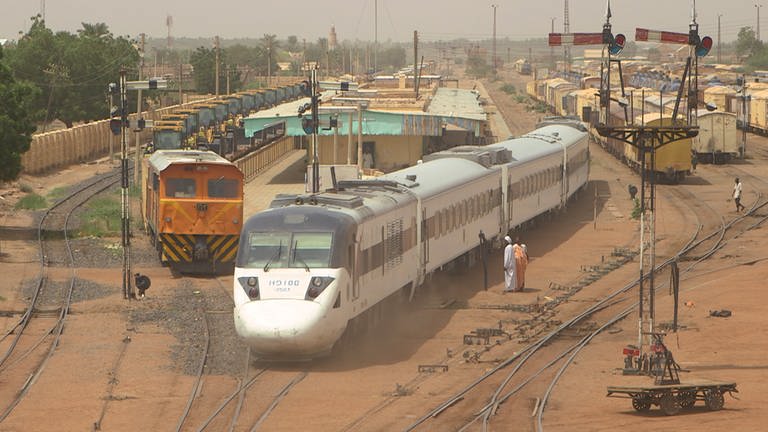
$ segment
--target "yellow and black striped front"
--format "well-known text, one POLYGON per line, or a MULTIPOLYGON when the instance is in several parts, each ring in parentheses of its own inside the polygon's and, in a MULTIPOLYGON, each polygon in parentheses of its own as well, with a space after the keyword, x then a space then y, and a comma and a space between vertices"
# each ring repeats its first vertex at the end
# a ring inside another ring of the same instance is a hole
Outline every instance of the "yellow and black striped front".
POLYGON ((233 263, 236 256, 239 238, 237 235, 198 235, 176 234, 161 234, 160 238, 162 250, 163 260, 173 266, 182 266, 190 264, 204 264, 209 263, 215 266, 233 263))

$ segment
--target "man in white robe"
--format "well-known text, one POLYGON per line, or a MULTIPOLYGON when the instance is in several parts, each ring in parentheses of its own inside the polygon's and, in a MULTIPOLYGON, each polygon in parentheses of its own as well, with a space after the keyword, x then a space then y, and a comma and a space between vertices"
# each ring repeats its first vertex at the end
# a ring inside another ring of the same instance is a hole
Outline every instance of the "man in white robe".
POLYGON ((505 285, 504 292, 514 292, 516 285, 516 260, 511 238, 508 236, 504 237, 507 244, 504 250, 504 263, 505 285))

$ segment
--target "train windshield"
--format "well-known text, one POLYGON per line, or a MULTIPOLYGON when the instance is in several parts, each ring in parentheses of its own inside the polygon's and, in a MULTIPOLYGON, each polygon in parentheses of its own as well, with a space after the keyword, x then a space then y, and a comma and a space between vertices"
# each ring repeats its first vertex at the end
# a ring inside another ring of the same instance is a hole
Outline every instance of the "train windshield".
POLYGON ((326 232, 249 232, 246 254, 244 262, 246 268, 262 268, 266 271, 276 268, 326 268, 330 267, 333 233, 326 232))
POLYGON ((207 184, 208 196, 211 198, 237 198, 239 194, 239 181, 236 179, 228 179, 223 177, 215 179, 208 179, 207 184))
POLYGON ((154 135, 153 142, 154 148, 159 150, 172 149, 177 149, 181 148, 181 132, 175 131, 156 131, 154 135))
POLYGON ((194 178, 167 178, 165 186, 165 196, 173 198, 192 198, 196 197, 196 183, 194 178))

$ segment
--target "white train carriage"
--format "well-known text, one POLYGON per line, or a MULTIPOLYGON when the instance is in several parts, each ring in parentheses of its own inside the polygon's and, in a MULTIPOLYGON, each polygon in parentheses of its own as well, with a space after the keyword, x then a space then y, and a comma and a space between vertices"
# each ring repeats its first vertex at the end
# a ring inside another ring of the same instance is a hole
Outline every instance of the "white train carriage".
POLYGON ((718 164, 727 163, 732 159, 739 157, 742 145, 737 128, 737 118, 735 114, 726 112, 717 111, 697 110, 697 119, 700 133, 692 139, 692 148, 697 154, 698 160, 703 163, 711 163, 718 164))
POLYGON ((270 208, 249 218, 243 228, 234 279, 234 319, 237 333, 260 357, 274 359, 308 359, 328 354, 347 329, 355 330, 380 313, 384 300, 399 292, 410 294, 421 284, 426 275, 455 260, 476 254, 481 231, 489 239, 500 238, 509 230, 547 211, 564 206, 570 196, 586 183, 588 175, 587 135, 580 123, 567 121, 563 124, 546 125, 525 136, 485 147, 464 147, 434 154, 426 162, 371 180, 340 182, 334 190, 307 196, 278 196, 270 208))

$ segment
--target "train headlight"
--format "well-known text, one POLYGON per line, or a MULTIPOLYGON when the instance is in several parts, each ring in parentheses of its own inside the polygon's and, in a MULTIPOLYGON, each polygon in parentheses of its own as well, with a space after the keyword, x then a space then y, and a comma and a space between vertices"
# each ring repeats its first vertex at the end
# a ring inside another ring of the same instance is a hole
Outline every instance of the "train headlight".
POLYGON ((246 294, 247 294, 250 300, 258 300, 260 297, 260 293, 259 289, 258 278, 253 276, 249 277, 242 277, 238 278, 238 281, 246 294))
POLYGON ((333 282, 334 278, 330 277, 320 277, 316 276, 311 278, 309 286, 304 300, 313 300, 316 298, 333 282))

